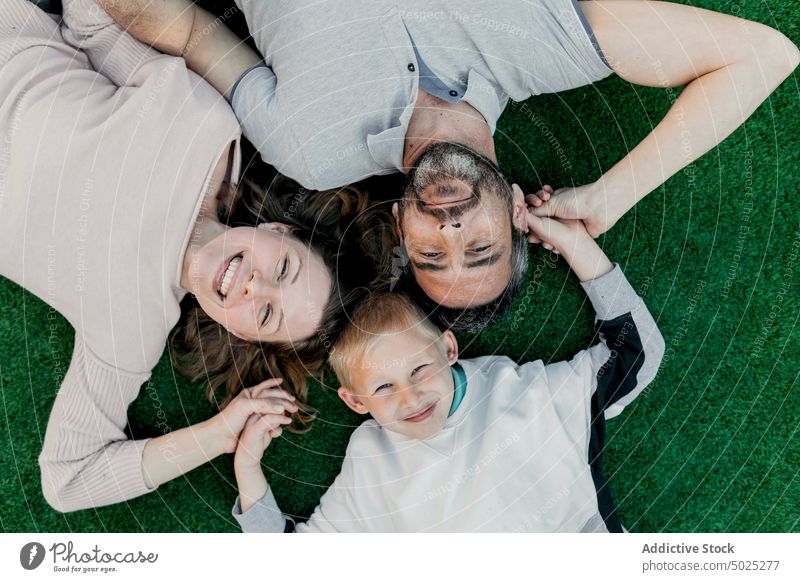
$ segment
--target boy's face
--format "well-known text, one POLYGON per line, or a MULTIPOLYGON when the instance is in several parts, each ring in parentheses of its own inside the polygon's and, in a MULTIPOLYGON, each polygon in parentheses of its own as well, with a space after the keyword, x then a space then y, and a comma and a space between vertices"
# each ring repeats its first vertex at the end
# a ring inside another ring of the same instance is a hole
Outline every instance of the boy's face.
POLYGON ((339 395, 350 408, 361 414, 370 413, 377 422, 386 429, 413 438, 423 440, 439 434, 446 420, 453 400, 454 384, 450 367, 457 361, 457 342, 452 332, 445 331, 439 340, 433 340, 415 328, 400 332, 381 336, 365 354, 362 361, 352 363, 350 370, 353 386, 339 388, 339 395))

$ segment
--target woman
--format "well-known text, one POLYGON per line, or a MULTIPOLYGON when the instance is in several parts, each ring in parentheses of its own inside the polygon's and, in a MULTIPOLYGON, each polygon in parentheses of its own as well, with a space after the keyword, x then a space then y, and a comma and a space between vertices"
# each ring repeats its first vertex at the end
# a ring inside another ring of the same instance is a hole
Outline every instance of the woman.
MULTIPOLYGON (((252 413, 299 416, 298 404, 279 385, 281 380, 268 380, 243 391, 219 414, 205 422, 152 439, 131 441, 125 436, 126 411, 161 356, 171 328, 179 321, 181 300, 189 293, 233 342, 258 342, 258 350, 269 352, 278 343, 272 364, 315 350, 315 340, 334 329, 341 303, 335 256, 325 257, 292 233, 293 227, 276 221, 232 229, 219 219, 240 173, 240 127, 223 98, 203 80, 188 71, 182 59, 162 55, 132 39, 90 0, 65 0, 62 26, 25 0, 0 0, 0 134, 0 221, 6 249, 0 263, 0 273, 28 289, 64 315, 76 330, 74 353, 53 407, 40 460, 44 496, 56 510, 67 511, 113 503, 139 496, 225 452, 232 452, 245 421, 252 413)), ((229 373, 227 384, 230 396, 241 387, 229 373)))

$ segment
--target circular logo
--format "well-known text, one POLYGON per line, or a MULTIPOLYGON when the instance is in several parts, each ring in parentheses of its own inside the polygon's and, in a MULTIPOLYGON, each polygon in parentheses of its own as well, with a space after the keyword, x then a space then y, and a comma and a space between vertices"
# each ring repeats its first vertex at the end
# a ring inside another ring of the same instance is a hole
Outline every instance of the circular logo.
POLYGON ((27 570, 33 570, 40 566, 44 559, 46 554, 44 546, 42 544, 35 542, 24 544, 20 552, 20 562, 23 568, 27 570))

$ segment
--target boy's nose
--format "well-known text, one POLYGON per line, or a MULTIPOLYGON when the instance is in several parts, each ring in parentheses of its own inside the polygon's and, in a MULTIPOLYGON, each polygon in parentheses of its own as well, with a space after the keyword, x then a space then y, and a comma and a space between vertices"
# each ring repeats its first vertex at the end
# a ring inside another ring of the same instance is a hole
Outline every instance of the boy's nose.
POLYGON ((402 391, 402 403, 405 409, 411 411, 419 404, 420 400, 419 394, 415 387, 408 387, 402 391))

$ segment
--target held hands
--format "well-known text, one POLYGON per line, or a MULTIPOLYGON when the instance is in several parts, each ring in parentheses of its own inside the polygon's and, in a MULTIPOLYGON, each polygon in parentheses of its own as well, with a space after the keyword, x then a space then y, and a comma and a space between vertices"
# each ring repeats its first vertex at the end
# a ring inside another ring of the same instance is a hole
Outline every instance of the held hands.
POLYGON ((291 419, 286 415, 297 411, 298 407, 293 396, 276 387, 280 385, 283 379, 269 379, 253 387, 242 390, 228 405, 224 410, 209 420, 214 429, 215 436, 224 452, 231 453, 238 450, 237 447, 244 433, 249 419, 253 416, 257 419, 265 419, 262 425, 253 421, 250 425, 256 424, 260 427, 269 424, 272 430, 280 430, 280 426, 291 423, 291 419))
MULTIPOLYGON (((568 219, 557 217, 540 217, 534 213, 536 209, 552 203, 551 197, 554 193, 549 186, 545 186, 538 193, 525 196, 525 200, 528 205, 527 220, 527 240, 531 243, 541 244, 545 248, 557 254, 571 254, 584 241, 591 238, 583 222, 577 219, 568 219)), ((521 193, 520 187, 515 184, 513 188, 521 193)))
POLYGON ((281 435, 283 425, 292 422, 287 413, 297 412, 298 407, 294 402, 294 398, 282 390, 274 388, 281 380, 269 380, 251 389, 250 400, 264 400, 265 404, 258 409, 252 408, 247 410, 246 405, 241 405, 249 412, 242 424, 235 448, 234 467, 240 495, 240 510, 245 514, 264 496, 268 489, 268 484, 261 468, 261 460, 264 452, 273 439, 281 435))
POLYGON ((290 423, 291 419, 285 415, 276 415, 272 414, 260 415, 253 414, 247 420, 238 441, 234 457, 234 464, 237 470, 253 468, 260 468, 260 463, 264 453, 273 439, 279 437, 282 433, 282 425, 290 423))
POLYGON ((599 191, 595 184, 591 184, 572 188, 562 188, 555 191, 548 184, 535 194, 526 195, 526 201, 532 209, 533 214, 539 217, 551 217, 565 219, 575 219, 582 220, 588 233, 594 238, 609 230, 624 213, 623 209, 615 210, 605 196, 604 191, 599 191))
MULTIPOLYGON (((553 190, 547 185, 543 190, 534 195, 528 195, 525 199, 528 204, 526 216, 528 229, 527 234, 528 241, 532 243, 540 243, 547 249, 564 256, 571 268, 581 281, 591 280, 610 272, 614 267, 588 231, 583 219, 548 216, 539 216, 536 211, 553 203, 553 190)), ((520 194, 519 187, 514 184, 513 188, 520 194)))

